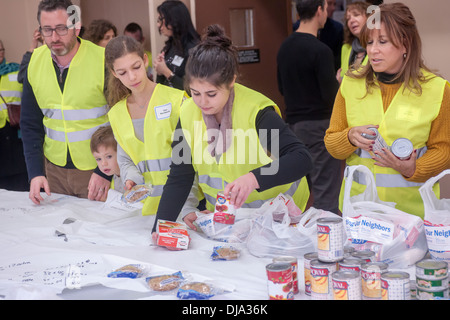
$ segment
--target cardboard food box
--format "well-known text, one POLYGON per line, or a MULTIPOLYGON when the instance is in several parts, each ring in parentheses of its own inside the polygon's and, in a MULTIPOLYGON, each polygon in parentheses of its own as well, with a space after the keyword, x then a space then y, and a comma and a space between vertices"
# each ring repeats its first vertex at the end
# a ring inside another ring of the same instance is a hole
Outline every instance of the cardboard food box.
POLYGON ((179 249, 188 249, 189 244, 190 240, 186 225, 180 223, 164 220, 158 220, 157 226, 157 230, 158 236, 157 245, 161 246, 178 248, 179 249))

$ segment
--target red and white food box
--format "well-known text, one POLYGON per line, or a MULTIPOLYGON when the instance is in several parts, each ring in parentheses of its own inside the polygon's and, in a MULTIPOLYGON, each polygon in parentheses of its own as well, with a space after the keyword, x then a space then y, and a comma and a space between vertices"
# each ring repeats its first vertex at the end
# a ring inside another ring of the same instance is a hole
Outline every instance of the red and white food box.
POLYGON ((189 244, 190 240, 186 225, 180 223, 164 220, 158 220, 157 227, 157 232, 158 236, 157 245, 161 246, 178 248, 179 249, 188 249, 189 244))
POLYGON ((226 196, 222 193, 218 193, 217 195, 214 216, 214 222, 229 225, 233 225, 235 222, 235 218, 236 210, 234 206, 230 204, 230 197, 226 196))

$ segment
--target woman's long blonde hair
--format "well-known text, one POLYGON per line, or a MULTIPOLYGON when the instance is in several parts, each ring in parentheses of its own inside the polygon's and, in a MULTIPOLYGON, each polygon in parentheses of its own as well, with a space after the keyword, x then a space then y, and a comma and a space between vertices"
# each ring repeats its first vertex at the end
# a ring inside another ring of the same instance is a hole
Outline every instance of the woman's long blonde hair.
POLYGON ((112 74, 114 67, 114 62, 119 58, 131 53, 135 53, 143 59, 144 59, 144 50, 141 44, 133 38, 126 36, 120 36, 111 40, 106 47, 105 52, 105 62, 106 66, 109 71, 108 78, 108 82, 106 98, 109 106, 112 107, 116 104, 130 95, 131 91, 118 79, 112 74))
MULTIPOLYGON (((368 22, 363 26, 360 37, 361 45, 366 48, 370 36, 374 29, 367 26, 372 19, 378 19, 375 15, 379 15, 380 23, 384 24, 388 37, 397 48, 404 46, 407 52, 400 70, 393 80, 402 82, 405 88, 416 94, 421 95, 422 91, 421 83, 429 81, 432 78, 426 78, 422 70, 431 71, 425 64, 422 57, 422 42, 416 24, 416 20, 408 7, 402 3, 391 3, 389 4, 383 4, 379 6, 380 12, 375 11, 369 18, 368 22)), ((356 72, 349 72, 348 75, 355 78, 365 78, 366 82, 367 92, 370 92, 370 88, 376 86, 373 67, 369 64, 362 68, 356 72)))

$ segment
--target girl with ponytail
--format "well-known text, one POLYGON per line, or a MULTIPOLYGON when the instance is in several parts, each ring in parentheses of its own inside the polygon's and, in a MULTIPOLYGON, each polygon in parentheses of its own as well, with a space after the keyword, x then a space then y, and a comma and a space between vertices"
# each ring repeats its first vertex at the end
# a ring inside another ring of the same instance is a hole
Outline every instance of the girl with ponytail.
MULTIPOLYGON (((238 53, 220 25, 211 25, 207 29, 200 43, 191 50, 186 67, 185 88, 193 97, 185 101, 181 109, 178 127, 180 134, 174 137, 173 149, 181 151, 182 159, 173 157, 171 169, 158 210, 156 220, 161 219, 175 221, 196 174, 207 202, 208 212, 214 212, 217 193, 223 193, 230 198, 230 203, 237 208, 258 208, 266 201, 275 198, 281 193, 291 196, 299 208, 304 209, 309 197, 308 186, 304 177, 312 167, 311 157, 307 149, 296 137, 281 118, 278 106, 264 95, 238 83, 239 70, 238 53)), ((184 217, 184 221, 190 228, 197 230, 193 223, 198 216, 193 213, 184 217)), ((156 232, 153 236, 156 242, 156 232)))

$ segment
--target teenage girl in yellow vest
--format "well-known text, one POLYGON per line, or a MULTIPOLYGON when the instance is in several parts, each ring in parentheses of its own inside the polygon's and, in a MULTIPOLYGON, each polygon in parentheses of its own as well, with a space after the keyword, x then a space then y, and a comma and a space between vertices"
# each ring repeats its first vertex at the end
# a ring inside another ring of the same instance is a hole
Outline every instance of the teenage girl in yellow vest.
MULTIPOLYGON (((209 27, 204 40, 191 51, 186 68, 185 85, 193 97, 184 103, 180 115, 179 136, 175 135, 173 164, 161 200, 156 219, 176 220, 180 208, 186 197, 195 175, 198 174, 200 186, 206 198, 208 211, 214 211, 217 194, 223 192, 231 196, 231 203, 238 208, 243 207, 256 208, 282 193, 290 194, 301 209, 305 208, 309 195, 305 176, 312 167, 311 158, 307 149, 296 137, 281 118, 279 109, 274 102, 263 95, 237 83, 238 69, 237 52, 221 27, 214 25, 209 27)), ((190 227, 195 230, 193 223, 196 219, 196 214, 188 214, 183 221, 190 227)))
MULTIPOLYGON (((118 144, 117 156, 122 179, 127 190, 138 184, 151 184, 153 188, 152 195, 144 200, 143 215, 155 215, 171 163, 172 143, 172 136, 179 118, 180 107, 185 97, 184 91, 157 84, 149 80, 146 73, 146 68, 149 62, 141 44, 133 38, 126 36, 119 36, 108 43, 105 53, 107 66, 111 72, 109 80, 108 101, 109 105, 113 106, 108 114, 111 126, 118 144)), ((197 198, 194 197, 194 202, 192 212, 198 204, 197 198)))
MULTIPOLYGON (((372 170, 376 180, 377 190, 381 200, 397 203, 397 209, 423 217, 423 203, 418 190, 421 184, 450 166, 450 86, 447 81, 431 73, 423 63, 421 43, 414 18, 408 7, 398 3, 380 5, 381 29, 370 29, 365 26, 361 33, 362 44, 367 50, 370 64, 360 72, 344 78, 334 106, 330 126, 325 137, 325 143, 330 154, 339 159, 346 159, 348 165, 363 164, 372 170), (408 138, 413 144, 415 150, 408 160, 400 160, 388 149, 376 153, 375 157, 368 155, 372 149, 372 140, 364 138, 362 134, 373 134, 368 127, 376 127, 381 135, 389 146, 398 138, 408 138)), ((351 190, 356 195, 364 186, 355 182, 351 190)))
POLYGON ((361 65, 366 65, 368 61, 366 50, 361 45, 359 38, 362 27, 366 24, 367 18, 367 9, 370 3, 358 1, 353 3, 348 4, 345 15, 344 32, 344 42, 341 53, 341 68, 337 73, 337 78, 340 83, 343 77, 350 68, 354 65, 356 69, 361 65))

